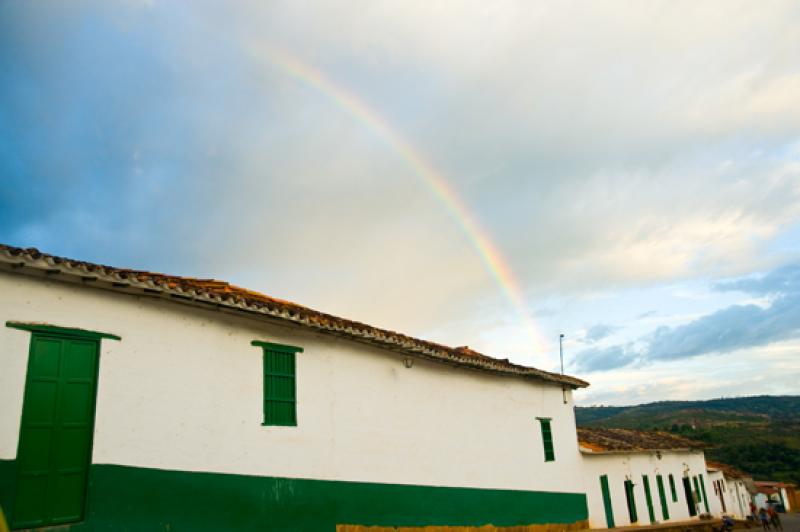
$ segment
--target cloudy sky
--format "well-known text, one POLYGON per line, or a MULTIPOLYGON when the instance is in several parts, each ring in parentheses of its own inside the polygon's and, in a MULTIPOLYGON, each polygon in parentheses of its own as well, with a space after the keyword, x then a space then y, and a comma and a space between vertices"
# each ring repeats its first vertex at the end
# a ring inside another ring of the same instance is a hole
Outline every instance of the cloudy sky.
POLYGON ((70 2, 5 0, 0 8, 0 242, 101 263, 226 280, 335 314, 550 370, 558 370, 558 334, 564 333, 567 371, 593 383, 576 397, 583 404, 629 404, 661 399, 797 393, 800 376, 800 31, 800 4, 793 2, 347 2, 70 2))

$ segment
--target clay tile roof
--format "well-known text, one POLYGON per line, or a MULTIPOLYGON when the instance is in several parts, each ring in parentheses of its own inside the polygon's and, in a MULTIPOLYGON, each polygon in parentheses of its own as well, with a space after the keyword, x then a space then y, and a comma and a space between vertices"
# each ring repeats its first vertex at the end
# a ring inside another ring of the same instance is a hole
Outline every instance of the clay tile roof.
POLYGON ((632 452, 666 450, 690 450, 706 448, 705 444, 665 432, 645 431, 626 429, 591 428, 581 427, 577 429, 580 447, 585 451, 591 453, 624 452, 632 452))
POLYGON ((0 264, 22 273, 37 271, 85 280, 97 280, 103 288, 126 291, 141 290, 150 295, 175 298, 193 304, 209 307, 225 307, 262 316, 266 318, 284 320, 319 331, 373 344, 417 357, 432 359, 455 365, 564 385, 574 388, 589 386, 587 382, 571 376, 554 373, 488 356, 464 346, 454 348, 328 314, 294 303, 214 279, 201 279, 113 267, 45 254, 34 248, 21 248, 0 244, 0 264))
POLYGON ((791 485, 783 482, 775 481, 754 481, 755 486, 757 487, 760 492, 769 495, 778 493, 781 488, 791 487, 791 485))
POLYGON ((708 461, 707 459, 706 464, 708 469, 711 469, 721 471, 725 477, 730 478, 747 478, 751 476, 734 467, 720 462, 708 461))

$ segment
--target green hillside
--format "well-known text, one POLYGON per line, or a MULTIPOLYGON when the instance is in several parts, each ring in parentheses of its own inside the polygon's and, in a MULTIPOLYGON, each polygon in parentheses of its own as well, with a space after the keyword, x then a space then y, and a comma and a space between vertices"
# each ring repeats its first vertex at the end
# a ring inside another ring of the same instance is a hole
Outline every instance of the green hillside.
POLYGON ((779 480, 800 483, 800 396, 756 396, 752 397, 723 398, 701 401, 665 401, 632 406, 609 406, 575 407, 578 426, 670 431, 712 445, 706 452, 708 459, 728 463, 753 475, 756 480, 779 480))

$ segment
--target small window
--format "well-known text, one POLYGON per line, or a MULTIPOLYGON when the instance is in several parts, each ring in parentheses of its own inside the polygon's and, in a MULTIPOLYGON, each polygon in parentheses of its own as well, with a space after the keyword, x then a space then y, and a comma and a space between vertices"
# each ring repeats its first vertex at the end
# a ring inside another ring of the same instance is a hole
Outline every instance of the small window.
POLYGON ((673 502, 677 502, 678 500, 676 488, 674 478, 672 474, 669 474, 669 483, 671 492, 672 500, 673 502))
POLYGON ((551 418, 538 418, 540 424, 543 442, 545 462, 547 462, 555 460, 551 426, 551 418))
POLYGON ((253 341, 252 345, 262 347, 263 351, 263 415, 263 425, 276 426, 297 426, 296 389, 296 353, 303 352, 303 348, 257 341, 253 341))

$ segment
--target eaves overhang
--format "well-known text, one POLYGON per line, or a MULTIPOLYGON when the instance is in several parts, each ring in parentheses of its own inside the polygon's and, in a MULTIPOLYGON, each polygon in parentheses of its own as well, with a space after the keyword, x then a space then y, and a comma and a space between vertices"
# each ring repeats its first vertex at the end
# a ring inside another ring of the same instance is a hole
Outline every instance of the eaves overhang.
POLYGON ((663 454, 668 453, 692 453, 703 452, 703 449, 697 448, 656 449, 643 449, 621 450, 610 450, 598 451, 588 450, 581 448, 580 451, 583 456, 598 456, 619 455, 642 454, 654 454, 659 453, 663 454))
POLYGON ((0 244, 0 268, 19 274, 46 277, 76 283, 85 287, 172 300, 200 307, 234 311, 270 321, 278 321, 376 346, 415 357, 427 359, 451 365, 560 385, 573 389, 587 387, 589 383, 575 377, 550 372, 487 356, 467 348, 454 348, 324 313, 290 302, 274 298, 221 281, 197 279, 107 266, 50 255, 31 248, 18 248, 0 244))

